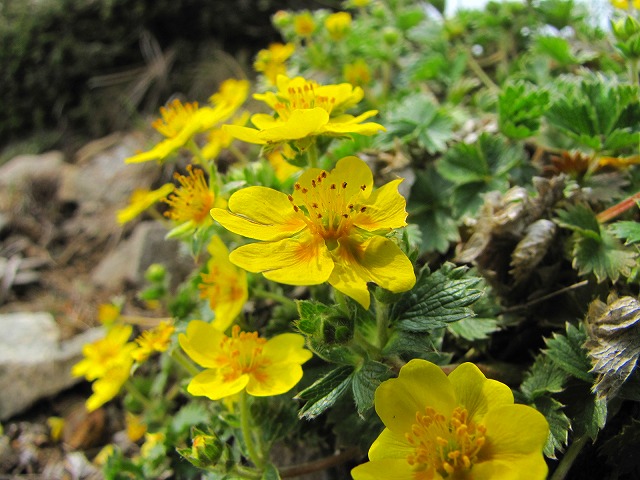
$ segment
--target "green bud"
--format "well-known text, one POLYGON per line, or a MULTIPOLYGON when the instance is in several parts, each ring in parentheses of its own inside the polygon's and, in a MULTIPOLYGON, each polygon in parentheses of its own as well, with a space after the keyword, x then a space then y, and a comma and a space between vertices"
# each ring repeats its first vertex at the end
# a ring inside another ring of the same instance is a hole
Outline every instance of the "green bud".
POLYGON ((164 266, 160 264, 154 263, 148 267, 145 273, 145 279, 150 282, 155 283, 160 283, 164 281, 166 277, 166 270, 164 266))
POLYGON ((220 460, 224 450, 224 446, 217 436, 206 433, 195 427, 192 430, 192 448, 187 448, 177 449, 178 453, 199 469, 213 466, 220 460))
POLYGON ((292 15, 288 11, 282 10, 278 10, 272 17, 272 22, 275 27, 279 29, 283 29, 291 25, 292 21, 292 15))
POLYGON ((616 38, 621 41, 627 41, 633 36, 640 33, 640 23, 636 19, 629 15, 627 15, 625 19, 621 19, 617 21, 611 22, 612 30, 616 38))
POLYGON ((390 46, 395 45, 399 41, 400 37, 400 33, 396 28, 388 26, 384 28, 382 33, 384 42, 390 46))

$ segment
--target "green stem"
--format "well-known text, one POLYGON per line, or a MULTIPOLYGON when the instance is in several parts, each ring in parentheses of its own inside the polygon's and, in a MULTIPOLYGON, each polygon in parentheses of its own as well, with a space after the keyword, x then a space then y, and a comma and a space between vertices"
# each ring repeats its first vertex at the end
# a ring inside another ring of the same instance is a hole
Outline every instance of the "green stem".
POLYGON ((349 310, 347 302, 346 297, 343 293, 334 288, 334 297, 339 308, 342 312, 348 315, 349 314, 349 310))
POLYGON ((596 217, 599 223, 604 223, 618 216, 633 207, 637 205, 640 200, 640 192, 638 192, 633 195, 623 200, 617 204, 599 213, 596 217))
POLYGON ((640 86, 640 79, 638 69, 638 63, 639 63, 637 59, 630 59, 629 62, 629 69, 630 83, 633 85, 640 86))
POLYGON ((200 148, 197 144, 193 138, 188 142, 187 146, 192 153, 193 153, 195 158, 196 158, 197 162, 204 166, 208 164, 209 163, 204 157, 200 148))
POLYGON ((312 142, 307 149, 307 155, 308 163, 310 168, 316 168, 318 164, 318 153, 317 144, 315 139, 314 138, 312 142))
POLYGON ((500 92, 500 87, 486 74, 482 68, 477 62, 473 56, 472 52, 468 50, 467 54, 468 66, 487 88, 495 92, 500 92))
POLYGON ((198 375, 200 371, 184 354, 180 349, 176 348, 171 351, 171 358, 179 365, 188 373, 193 376, 198 375))
POLYGON ((234 468, 235 473, 241 478, 251 480, 257 480, 262 478, 263 476, 262 472, 257 471, 249 468, 238 465, 237 464, 234 468))
POLYGON ((245 164, 245 165, 250 163, 250 161, 248 157, 238 148, 235 145, 231 144, 228 148, 228 149, 236 158, 240 163, 245 164))
POLYGON ((264 460, 256 449, 251 429, 251 415, 248 403, 248 395, 244 389, 240 394, 240 416, 242 433, 249 458, 258 469, 264 469, 264 460))
POLYGON ((376 314, 376 325, 378 348, 383 349, 388 341, 388 305, 378 300, 374 297, 375 306, 376 314))
POLYGON ((549 480, 562 480, 566 477, 574 462, 589 438, 587 434, 575 440, 570 445, 555 471, 553 473, 549 480))
POLYGON ((150 410, 153 408, 152 404, 148 398, 133 384, 130 379, 127 379, 124 384, 124 386, 128 393, 144 406, 145 410, 150 410))
POLYGON ((295 308, 296 306, 295 301, 292 300, 278 293, 265 290, 258 288, 254 288, 250 291, 255 297, 274 300, 282 304, 290 306, 295 308))

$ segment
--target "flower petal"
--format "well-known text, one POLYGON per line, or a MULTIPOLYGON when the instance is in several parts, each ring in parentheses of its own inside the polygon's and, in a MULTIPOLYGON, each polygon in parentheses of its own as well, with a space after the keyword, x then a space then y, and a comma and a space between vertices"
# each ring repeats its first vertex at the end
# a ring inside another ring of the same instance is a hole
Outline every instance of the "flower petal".
POLYGON ((224 338, 224 334, 209 323, 199 320, 193 320, 188 323, 186 334, 180 334, 178 338, 181 347, 190 358, 200 365, 206 368, 213 368, 218 367, 217 355, 220 347, 220 341, 224 338))
POLYGON ((318 133, 323 126, 329 121, 329 115, 323 108, 317 107, 310 109, 306 109, 294 110, 287 121, 281 123, 281 125, 273 127, 260 131, 259 137, 269 143, 282 142, 282 141, 302 139, 310 135, 318 133))
POLYGON ((389 458, 397 458, 406 459, 409 454, 414 452, 415 448, 408 443, 404 433, 395 433, 387 428, 385 428, 371 446, 369 450, 368 455, 370 460, 379 460, 389 458))
POLYGON ((222 126, 223 131, 235 138, 242 141, 249 143, 256 144, 264 144, 267 142, 261 138, 258 134, 259 130, 252 128, 236 125, 226 124, 222 126))
POLYGON ((330 173, 332 182, 339 183, 346 181, 347 185, 344 190, 344 194, 346 198, 352 197, 353 195, 362 194, 366 199, 371 194, 373 183, 373 175, 371 170, 363 160, 355 156, 348 156, 342 158, 337 162, 335 167, 330 173))
POLYGON ((406 207, 406 200, 398 191, 397 185, 404 179, 397 179, 386 184, 372 193, 365 204, 366 210, 357 214, 353 221, 355 226, 371 232, 384 229, 393 229, 403 227, 407 225, 406 220, 407 216, 406 207))
POLYGON ((293 364, 289 363, 287 364, 271 365, 266 368, 266 375, 259 380, 251 374, 249 382, 246 387, 247 393, 254 396, 271 396, 285 393, 290 390, 299 382, 303 375, 302 367, 298 364, 293 364))
POLYGON ((263 357, 272 359, 273 363, 296 363, 301 364, 313 357, 312 352, 304 348, 305 340, 303 336, 295 333, 284 333, 269 339, 263 348, 263 357))
POLYGON ((513 404, 514 400, 512 391, 508 386, 498 381, 487 379, 475 364, 466 362, 460 365, 449 374, 449 378, 454 388, 459 403, 467 409, 470 418, 480 422, 489 408, 494 408, 499 406, 513 404))
POLYGON ((405 459, 386 459, 368 462, 358 466, 351 470, 351 475, 354 480, 414 480, 414 473, 405 459))
POLYGON ((454 390, 445 373, 436 365, 425 360, 413 359, 401 368, 398 378, 385 381, 377 389, 375 393, 375 405, 376 411, 386 427, 394 433, 401 435, 411 431, 411 427, 415 422, 415 415, 418 411, 423 412, 427 406, 432 407, 438 412, 449 415, 457 405, 454 390))
POLYGON ((323 242, 304 231, 298 238, 287 238, 273 242, 253 243, 239 247, 230 254, 230 259, 234 264, 251 272, 262 272, 266 278, 277 282, 294 285, 315 285, 327 281, 334 267, 334 263, 323 242))
POLYGON ((243 390, 247 385, 249 381, 249 376, 245 374, 233 380, 228 380, 223 377, 218 370, 208 369, 195 376, 188 385, 187 390, 191 395, 198 396, 206 396, 212 400, 216 400, 236 394, 243 390))
POLYGON ((295 212, 291 203, 285 194, 270 188, 259 186, 251 186, 235 192, 230 198, 228 204, 230 211, 217 208, 211 209, 211 216, 224 227, 231 232, 250 238, 267 241, 276 240, 288 237, 306 227, 303 217, 295 212))

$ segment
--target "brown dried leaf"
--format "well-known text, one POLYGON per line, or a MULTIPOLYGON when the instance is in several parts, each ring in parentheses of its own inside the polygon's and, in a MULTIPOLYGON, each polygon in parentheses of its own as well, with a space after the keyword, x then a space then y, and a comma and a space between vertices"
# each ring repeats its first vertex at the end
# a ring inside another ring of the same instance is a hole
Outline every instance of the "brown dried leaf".
POLYGON ((589 338, 585 344, 593 365, 592 371, 598 374, 597 382, 592 389, 599 398, 610 398, 616 395, 623 384, 635 369, 640 353, 640 301, 633 297, 627 296, 619 298, 611 294, 606 303, 596 299, 590 306, 586 319, 587 331, 589 338))
POLYGON ((539 264, 546 254, 555 237, 557 228, 555 223, 550 220, 544 219, 540 219, 529 225, 525 231, 525 235, 516 246, 511 256, 511 269, 509 273, 513 276, 516 285, 527 279, 539 264))

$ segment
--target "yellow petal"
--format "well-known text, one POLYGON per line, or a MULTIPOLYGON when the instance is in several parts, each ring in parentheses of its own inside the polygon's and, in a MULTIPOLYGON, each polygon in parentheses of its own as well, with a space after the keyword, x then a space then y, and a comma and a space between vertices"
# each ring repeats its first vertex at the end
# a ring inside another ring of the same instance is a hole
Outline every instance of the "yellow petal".
POLYGON ((325 282, 329 277, 333 268, 334 264, 323 242, 306 233, 294 239, 288 238, 273 242, 255 243, 242 246, 233 251, 230 255, 230 259, 234 264, 251 272, 262 272, 266 278, 277 282, 294 285, 313 285, 325 282))
POLYGON ((367 136, 373 135, 386 130, 382 125, 372 122, 361 124, 350 121, 350 122, 339 123, 333 122, 328 123, 318 130, 318 134, 323 133, 327 134, 344 135, 351 133, 356 133, 367 136))
POLYGON ((283 125, 283 121, 275 118, 271 115, 260 113, 251 116, 251 121, 255 127, 259 130, 263 130, 283 125))
POLYGON ((354 480, 413 480, 416 478, 407 461, 404 459, 387 459, 368 462, 358 466, 351 470, 351 475, 354 480))
POLYGON ((194 396, 205 396, 213 400, 218 400, 238 393, 245 388, 249 381, 249 376, 245 374, 233 380, 225 380, 223 376, 216 370, 210 369, 202 372, 193 378, 187 387, 187 391, 194 396))
POLYGON ((181 347, 190 358, 200 365, 206 368, 213 368, 218 366, 217 357, 219 346, 224 334, 209 323, 199 320, 193 320, 188 323, 186 334, 180 334, 178 338, 181 347))
POLYGON ((385 381, 378 388, 375 393, 375 405, 376 411, 387 428, 398 435, 411 431, 411 427, 415 422, 415 415, 417 411, 424 412, 425 407, 429 406, 444 414, 450 414, 457 405, 453 388, 446 375, 439 367, 432 363, 421 359, 413 359, 401 368, 398 378, 385 381))
POLYGON ((272 365, 268 367, 267 375, 259 381, 253 376, 251 376, 246 388, 248 394, 255 396, 270 396, 283 394, 292 389, 301 379, 303 375, 303 370, 299 364, 281 364, 279 365, 272 365))
POLYGON ((226 124, 222 126, 224 132, 237 139, 248 143, 257 144, 264 144, 267 142, 258 136, 259 130, 252 128, 236 125, 226 124))
POLYGON ((279 363, 281 362, 302 364, 312 357, 311 351, 304 349, 305 340, 302 335, 291 333, 284 333, 276 336, 267 341, 263 348, 263 356, 267 358, 271 358, 273 363, 279 363))
POLYGON ((508 386, 500 382, 493 380, 488 380, 475 364, 471 363, 463 363, 450 373, 449 378, 454 388, 459 403, 467 409, 470 418, 474 419, 474 421, 480 421, 489 408, 494 408, 498 406, 513 404, 514 400, 512 391, 508 386))
POLYGON ((355 156, 348 156, 340 159, 336 164, 335 168, 331 172, 334 181, 342 180, 347 182, 347 186, 344 191, 345 197, 350 197, 361 192, 365 199, 371 194, 373 185, 373 175, 370 169, 364 161, 355 156))
POLYGON ((259 137, 269 143, 301 139, 317 133, 329 120, 329 115, 323 108, 317 107, 309 109, 294 110, 286 122, 282 122, 280 126, 275 126, 265 130, 260 131, 259 137))
POLYGON ((355 300, 365 309, 369 309, 370 305, 370 293, 367 284, 367 279, 362 277, 357 270, 350 265, 340 262, 336 263, 328 282, 337 290, 355 300))
MULTIPOLYGON (((529 476, 531 472, 527 470, 519 471, 512 465, 508 462, 495 460, 484 462, 474 464, 472 470, 473 476, 473 480, 526 480, 533 479, 536 477, 529 476)), ((547 477, 546 476, 538 479, 540 480, 547 477)))
POLYGON ((398 184, 402 182, 402 179, 397 179, 386 184, 372 193, 365 204, 366 208, 365 212, 359 212, 354 218, 353 222, 358 227, 371 232, 378 230, 399 228, 406 225, 407 212, 406 211, 406 201, 402 195, 398 192, 398 184))
POLYGON ((230 198, 228 204, 230 211, 217 208, 211 210, 212 217, 228 230, 234 233, 259 240, 278 240, 290 236, 306 227, 303 217, 294 211, 293 206, 285 194, 269 188, 260 186, 252 186, 237 191, 230 198))
POLYGON ((369 450, 368 455, 370 460, 380 460, 389 458, 406 459, 408 455, 414 451, 414 447, 407 442, 405 433, 401 433, 393 432, 387 428, 385 428, 371 446, 369 450))

